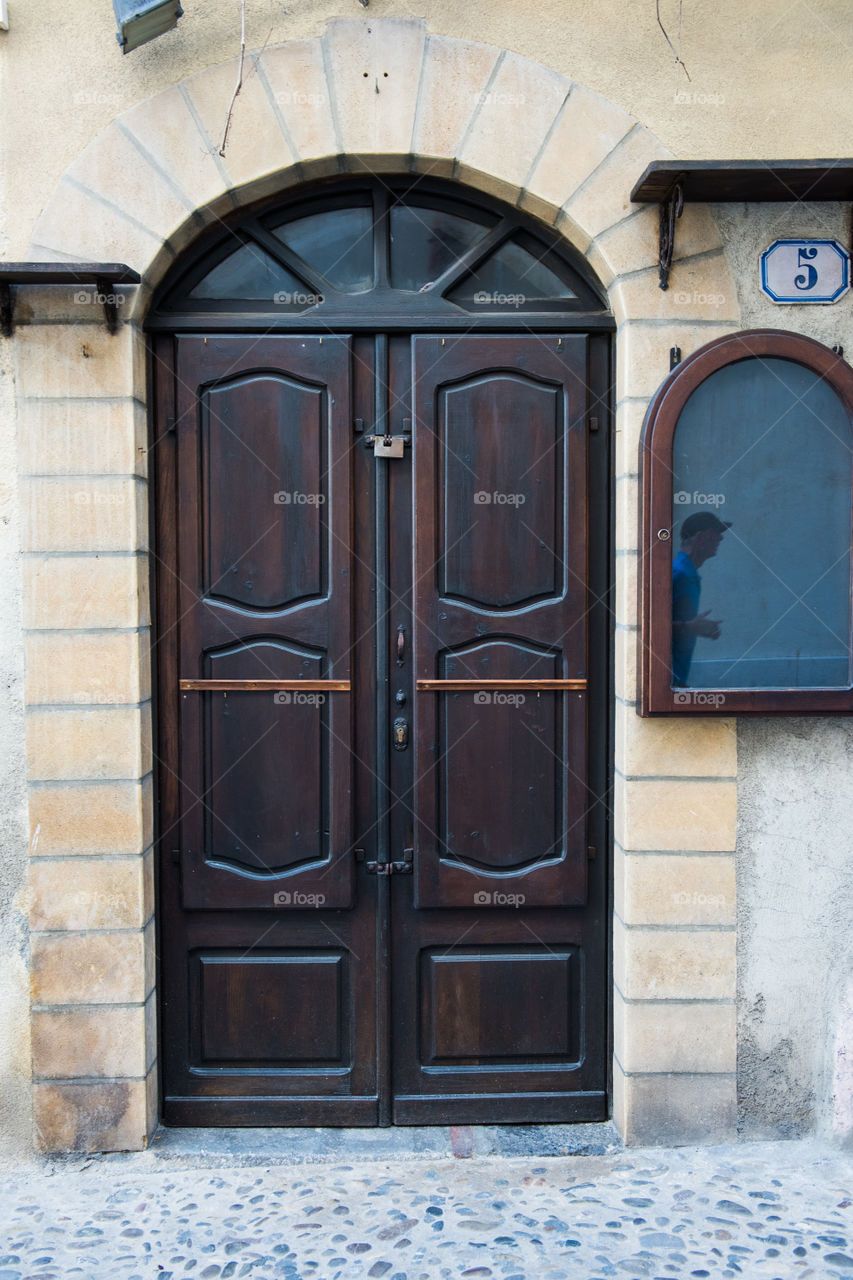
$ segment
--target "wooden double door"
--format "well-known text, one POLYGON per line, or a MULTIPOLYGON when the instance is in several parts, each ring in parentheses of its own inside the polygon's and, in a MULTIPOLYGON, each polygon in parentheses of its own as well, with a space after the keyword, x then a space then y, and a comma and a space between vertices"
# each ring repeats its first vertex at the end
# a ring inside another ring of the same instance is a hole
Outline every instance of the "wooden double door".
POLYGON ((159 943, 164 1120, 185 1125, 345 1125, 586 1121, 606 1116, 607 974, 607 505, 606 337, 593 335, 307 335, 158 337, 156 356, 159 943))

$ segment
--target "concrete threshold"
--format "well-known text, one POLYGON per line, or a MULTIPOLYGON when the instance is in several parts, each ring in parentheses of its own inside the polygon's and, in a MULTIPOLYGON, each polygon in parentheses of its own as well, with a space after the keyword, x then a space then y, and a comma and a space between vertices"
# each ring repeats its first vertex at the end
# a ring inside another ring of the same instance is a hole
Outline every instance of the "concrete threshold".
POLYGON ((611 1122, 570 1125, 437 1126, 374 1128, 222 1128, 214 1129, 158 1127, 145 1153, 90 1155, 86 1161, 149 1164, 153 1160, 181 1166, 219 1167, 378 1162, 382 1161, 504 1157, 539 1158, 610 1154, 623 1150, 622 1140, 611 1122))

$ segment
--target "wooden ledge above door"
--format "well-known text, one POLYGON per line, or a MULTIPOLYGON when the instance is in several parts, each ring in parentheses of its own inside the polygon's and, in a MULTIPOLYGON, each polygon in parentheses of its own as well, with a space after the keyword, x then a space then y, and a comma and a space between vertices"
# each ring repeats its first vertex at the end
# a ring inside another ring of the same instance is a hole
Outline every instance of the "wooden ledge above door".
POLYGON ((853 158, 832 159, 738 160, 678 160, 656 161, 649 164, 631 191, 631 201, 637 203, 657 203, 660 209, 659 244, 660 289, 666 290, 673 255, 675 222, 681 214, 684 203, 763 202, 785 203, 827 201, 853 201, 853 158))

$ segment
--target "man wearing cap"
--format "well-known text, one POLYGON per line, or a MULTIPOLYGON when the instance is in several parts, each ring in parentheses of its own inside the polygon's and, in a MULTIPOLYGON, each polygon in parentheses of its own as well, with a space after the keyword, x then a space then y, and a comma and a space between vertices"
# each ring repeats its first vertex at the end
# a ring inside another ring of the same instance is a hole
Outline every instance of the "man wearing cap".
POLYGON ((697 637, 701 636, 714 640, 718 639, 721 633, 722 620, 711 619, 709 610, 699 614, 701 583, 698 570, 705 561, 715 555, 726 530, 731 527, 731 522, 724 522, 711 512, 698 512, 686 518, 681 525, 681 547, 674 559, 672 571, 672 683, 675 688, 687 686, 690 665, 697 637))

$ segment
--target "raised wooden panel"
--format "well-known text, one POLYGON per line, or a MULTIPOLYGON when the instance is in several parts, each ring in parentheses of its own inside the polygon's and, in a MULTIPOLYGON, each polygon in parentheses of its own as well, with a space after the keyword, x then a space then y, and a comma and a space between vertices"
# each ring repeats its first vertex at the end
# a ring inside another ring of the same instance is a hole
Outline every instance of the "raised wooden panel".
POLYGON ((483 1064, 488 1066, 577 1061, 580 1052, 579 1013, 575 996, 577 957, 570 949, 536 947, 515 949, 506 947, 480 951, 423 952, 420 959, 421 1007, 421 1062, 425 1065, 483 1064))
POLYGON ((274 372, 243 375, 226 383, 205 388, 200 395, 202 516, 204 591, 208 597, 253 610, 279 610, 298 601, 325 594, 327 532, 327 456, 325 391, 274 372))
MULTIPOLYGON (((486 689, 438 694, 438 727, 437 809, 442 819, 442 858, 490 871, 518 869, 561 856, 563 849, 564 814, 563 751, 565 700, 561 692, 521 692, 486 689)), ((441 655, 440 672, 443 678, 556 678, 562 675, 560 656, 512 640, 488 640, 460 652, 441 655)), ((488 885, 471 885, 472 896, 488 885)))
POLYGON ((588 590, 586 340, 579 336, 416 336, 413 341, 413 372, 417 407, 413 448, 417 519, 414 528, 414 622, 416 679, 414 868, 416 906, 487 910, 523 902, 526 908, 577 905, 585 901, 587 881, 586 828, 591 799, 586 786, 586 692, 583 686, 567 691, 513 691, 449 692, 422 687, 435 679, 587 679, 588 590))
POLYGON ((437 476, 439 480, 436 560, 440 595, 493 609, 515 608, 558 593, 562 584, 565 536, 563 489, 564 394, 561 387, 545 384, 524 375, 493 372, 439 390, 437 412, 437 476))
MULTIPOLYGON (((176 591, 179 680, 350 679, 352 652, 350 604, 351 460, 350 346, 344 337, 221 336, 179 338, 175 425, 177 542, 176 591)), ((298 911, 308 894, 313 905, 341 908, 353 902, 351 697, 348 693, 199 690, 180 688, 180 821, 173 820, 168 842, 179 854, 181 903, 191 909, 298 911)))
MULTIPOLYGON (((329 724, 326 695, 318 692, 253 692, 202 693, 204 706, 203 729, 204 740, 202 792, 205 800, 204 845, 206 861, 232 865, 258 875, 271 875, 328 857, 329 724)), ((321 679, 324 674, 324 658, 272 641, 233 646, 229 651, 206 655, 206 677, 224 679, 321 679)))
POLYGON ((328 954, 264 954, 247 956, 239 952, 211 952, 197 956, 200 1036, 199 1066, 301 1065, 316 1067, 342 1064, 349 1053, 349 1035, 345 1013, 345 980, 346 958, 343 952, 328 954))

